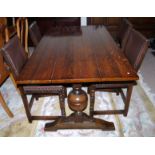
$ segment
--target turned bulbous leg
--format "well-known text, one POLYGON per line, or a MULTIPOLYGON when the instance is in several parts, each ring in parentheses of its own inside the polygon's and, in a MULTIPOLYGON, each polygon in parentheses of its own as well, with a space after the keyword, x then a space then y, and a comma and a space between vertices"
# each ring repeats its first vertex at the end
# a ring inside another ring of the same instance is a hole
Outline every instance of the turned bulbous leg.
POLYGON ((71 91, 70 92, 68 96, 68 104, 71 110, 75 111, 73 112, 79 112, 77 113, 84 111, 87 106, 88 102, 88 98, 86 92, 81 89, 81 85, 80 84, 76 84, 73 86, 73 90, 71 91))

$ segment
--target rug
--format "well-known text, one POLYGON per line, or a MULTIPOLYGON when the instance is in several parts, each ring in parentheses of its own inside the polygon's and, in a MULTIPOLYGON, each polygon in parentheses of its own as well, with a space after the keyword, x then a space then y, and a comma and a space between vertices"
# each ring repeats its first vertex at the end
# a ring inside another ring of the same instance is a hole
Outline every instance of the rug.
MULTIPOLYGON (((129 111, 127 118, 121 115, 112 115, 94 116, 109 121, 114 122, 116 130, 114 131, 88 130, 59 130, 55 132, 44 132, 44 124, 51 121, 33 121, 33 124, 28 123, 20 96, 14 87, 10 79, 7 80, 3 88, 1 89, 8 104, 10 108, 15 115, 13 119, 8 118, 4 111, 0 107, 0 136, 19 136, 26 137, 24 136, 47 137, 87 137, 120 137, 129 136, 131 137, 155 136, 155 95, 151 93, 149 87, 142 81, 144 80, 139 72, 140 79, 137 86, 134 87, 131 99, 129 111)), ((39 99, 39 101, 35 102, 33 107, 32 112, 42 115, 60 115, 60 110, 58 102, 58 97, 54 96, 52 97, 48 97, 39 99)), ((97 92, 95 102, 95 109, 118 109, 124 106, 121 97, 114 94, 113 93, 97 92)), ((69 108, 68 109, 67 101, 65 101, 65 105, 68 116, 71 112, 69 108)), ((88 114, 89 105, 85 111, 88 114)), ((66 89, 69 93, 70 88, 66 89)), ((82 88, 85 90, 87 88, 82 88)))
MULTIPOLYGON (((27 117, 26 116, 24 107, 19 92, 15 87, 11 79, 12 78, 8 78, 1 88, 1 92, 8 106, 14 115, 14 117, 13 118, 9 118, 8 116, 0 105, 0 136, 5 136, 9 137, 14 136, 18 136, 22 137, 34 135, 35 129, 38 122, 33 122, 32 124, 28 123, 27 117)), ((42 107, 43 99, 44 98, 40 98, 36 105, 36 100, 34 103, 34 107, 32 107, 32 113, 36 114, 40 114, 40 111, 42 107)), ((31 97, 32 96, 28 96, 28 101, 31 97)))
MULTIPOLYGON (((142 88, 138 85, 133 90, 128 116, 126 117, 125 117, 121 115, 107 115, 99 116, 97 117, 105 120, 114 122, 114 123, 116 130, 114 131, 89 130, 59 130, 56 132, 45 132, 44 129, 45 121, 39 121, 36 129, 35 136, 56 136, 79 137, 84 136, 99 137, 115 137, 122 136, 120 137, 127 136, 133 137, 146 136, 155 136, 155 107, 150 100, 146 95, 142 88)), ((121 97, 111 93, 99 92, 97 92, 96 95, 95 105, 95 109, 103 109, 107 110, 112 109, 117 109, 122 108, 124 103, 122 101, 121 97)), ((45 99, 44 102, 42 110, 42 114, 49 115, 56 114, 60 114, 60 111, 56 110, 58 109, 58 98, 51 97, 45 99)), ((67 114, 68 116, 71 112, 68 107, 67 102, 66 104, 67 114)))

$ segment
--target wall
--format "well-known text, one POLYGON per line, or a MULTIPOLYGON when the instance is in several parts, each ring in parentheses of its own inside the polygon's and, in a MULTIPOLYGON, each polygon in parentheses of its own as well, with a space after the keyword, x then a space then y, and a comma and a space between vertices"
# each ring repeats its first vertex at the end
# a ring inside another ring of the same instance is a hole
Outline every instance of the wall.
POLYGON ((86 26, 87 24, 87 17, 81 17, 81 26, 86 26))

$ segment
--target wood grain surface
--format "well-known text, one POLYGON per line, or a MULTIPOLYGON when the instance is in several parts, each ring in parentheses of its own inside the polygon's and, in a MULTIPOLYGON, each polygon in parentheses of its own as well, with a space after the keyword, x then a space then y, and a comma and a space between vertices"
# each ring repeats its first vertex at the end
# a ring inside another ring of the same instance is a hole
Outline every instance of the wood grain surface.
POLYGON ((66 84, 73 83, 103 82, 124 81, 131 81, 138 80, 138 76, 135 71, 129 63, 127 59, 117 45, 107 30, 104 26, 89 26, 85 27, 78 28, 74 27, 70 27, 63 30, 61 29, 59 32, 57 27, 57 34, 53 29, 49 30, 47 34, 42 38, 35 51, 27 63, 24 67, 20 75, 17 80, 17 84, 53 84, 62 83, 66 84))

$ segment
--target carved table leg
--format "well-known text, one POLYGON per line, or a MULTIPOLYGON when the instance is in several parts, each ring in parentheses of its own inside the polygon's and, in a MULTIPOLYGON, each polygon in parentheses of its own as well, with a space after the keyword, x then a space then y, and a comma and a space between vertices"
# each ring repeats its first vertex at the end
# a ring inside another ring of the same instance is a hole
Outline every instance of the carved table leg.
POLYGON ((94 89, 90 89, 90 87, 89 87, 90 101, 90 116, 94 117, 93 116, 94 109, 95 97, 95 87, 94 89))
POLYGON ((80 84, 76 84, 74 85, 73 86, 73 90, 69 93, 68 98, 68 104, 70 108, 70 109, 74 111, 71 115, 67 117, 63 117, 59 118, 55 121, 51 123, 47 123, 45 126, 45 131, 55 131, 59 129, 95 129, 110 130, 115 130, 114 124, 111 122, 109 122, 89 116, 85 113, 83 111, 87 106, 88 98, 86 92, 81 89, 81 85, 80 84))

